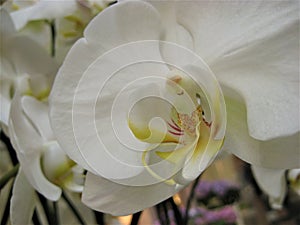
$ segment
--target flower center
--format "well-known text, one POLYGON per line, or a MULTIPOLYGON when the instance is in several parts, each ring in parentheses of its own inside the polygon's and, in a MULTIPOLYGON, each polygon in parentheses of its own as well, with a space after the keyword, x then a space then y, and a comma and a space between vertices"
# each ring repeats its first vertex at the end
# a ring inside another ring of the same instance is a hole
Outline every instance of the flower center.
POLYGON ((187 114, 182 114, 178 113, 178 122, 180 127, 188 134, 192 136, 196 136, 196 128, 197 124, 201 121, 202 117, 202 110, 201 106, 198 106, 196 110, 192 112, 191 116, 190 116, 187 114))
MULTIPOLYGON (((196 137, 196 133, 197 125, 202 121, 206 126, 210 128, 212 122, 208 122, 205 120, 204 111, 201 105, 201 98, 198 93, 194 94, 188 93, 189 89, 183 86, 191 86, 189 85, 184 85, 184 80, 180 75, 175 75, 168 80, 166 84, 174 90, 175 90, 176 95, 180 96, 185 94, 185 91, 189 95, 195 105, 196 109, 189 113, 179 113, 174 106, 171 111, 171 122, 167 122, 170 128, 168 132, 174 135, 180 136, 181 135, 186 134, 192 137, 196 137)), ((198 88, 200 91, 199 87, 198 88)))

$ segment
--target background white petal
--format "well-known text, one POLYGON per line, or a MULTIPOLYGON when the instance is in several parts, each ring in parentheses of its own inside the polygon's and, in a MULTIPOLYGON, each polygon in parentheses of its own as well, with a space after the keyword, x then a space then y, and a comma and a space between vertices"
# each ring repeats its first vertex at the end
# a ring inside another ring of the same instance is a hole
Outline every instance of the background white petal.
MULTIPOLYGON (((12 19, 9 14, 4 8, 0 8, 0 16, 1 20, 0 29, 1 39, 4 40, 13 35, 16 33, 16 28, 15 30, 14 24, 12 20, 12 19)), ((1 48, 2 46, 2 41, 1 43, 1 48)))
POLYGON ((39 101, 32 97, 28 96, 23 96, 21 102, 24 112, 32 122, 35 126, 37 130, 45 142, 50 141, 54 139, 52 130, 50 125, 48 113, 48 106, 44 103, 39 101))
POLYGON ((41 158, 43 143, 43 141, 41 137, 23 113, 20 95, 17 93, 12 101, 10 117, 9 126, 9 132, 12 144, 17 153, 17 156, 23 169, 23 171, 31 185, 38 191, 46 197, 51 200, 56 201, 60 197, 61 193, 61 189, 46 179, 41 168, 41 158))
POLYGON ((285 170, 283 169, 269 169, 261 167, 253 166, 251 166, 252 171, 256 181, 257 182, 259 187, 268 195, 270 204, 274 209, 281 209, 287 191, 287 187, 285 175, 285 170))
POLYGON ((62 17, 69 15, 74 12, 77 8, 77 4, 75 0, 62 1, 50 0, 41 0, 30 6, 11 13, 16 29, 18 30, 24 27, 29 21, 45 19, 49 19, 49 20, 62 17))
POLYGON ((27 180, 25 175, 23 174, 21 166, 17 175, 14 182, 12 198, 11 197, 10 214, 10 220, 12 225, 29 224, 30 224, 35 206, 35 191, 31 185, 27 180))

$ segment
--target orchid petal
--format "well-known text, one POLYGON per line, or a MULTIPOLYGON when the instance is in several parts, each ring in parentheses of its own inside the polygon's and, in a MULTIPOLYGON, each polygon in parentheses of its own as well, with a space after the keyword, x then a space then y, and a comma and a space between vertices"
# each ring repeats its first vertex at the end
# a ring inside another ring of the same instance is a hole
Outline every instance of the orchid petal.
POLYGON ((32 218, 35 206, 35 191, 27 180, 26 177, 20 168, 16 178, 14 182, 12 198, 11 197, 10 214, 10 220, 12 225, 27 224, 29 224, 32 218))
POLYGON ((114 5, 114 7, 109 7, 102 11, 95 19, 91 21, 87 28, 85 29, 84 34, 88 42, 97 43, 97 48, 111 49, 125 43, 132 42, 140 40, 154 40, 159 39, 159 33, 161 26, 159 15, 155 9, 150 5, 144 2, 132 1, 128 1, 118 4, 114 5), (135 12, 133 13, 127 13, 129 12, 135 12), (102 32, 104 30, 107 32, 102 32))
POLYGON ((294 168, 300 166, 299 138, 300 134, 299 132, 295 134, 288 136, 273 139, 266 141, 260 141, 253 138, 248 134, 247 116, 246 107, 244 102, 238 94, 227 89, 228 90, 223 89, 225 96, 232 96, 225 98, 227 110, 228 121, 226 133, 226 137, 224 145, 224 149, 236 155, 245 161, 257 166, 268 168, 294 168), (282 153, 284 148, 284 154, 282 153))
POLYGON ((69 169, 75 164, 71 162, 67 156, 62 150, 56 141, 52 141, 45 143, 43 147, 44 151, 41 159, 43 163, 42 164, 43 171, 46 177, 50 180, 54 182, 61 183, 60 177, 62 176, 64 179, 64 173, 65 175, 69 169))
POLYGON ((189 1, 179 2, 157 1, 149 1, 160 13, 166 34, 164 40, 176 42, 192 49, 202 57, 214 72, 222 85, 234 88, 246 99, 250 136, 260 140, 267 140, 281 136, 292 135, 299 131, 299 55, 299 4, 295 1, 284 2, 280 1, 265 2, 267 1, 245 2, 225 1, 219 2, 189 1), (182 32, 189 34, 192 41, 182 41, 180 36, 182 32), (186 31, 179 32, 180 28, 186 31), (296 122, 289 118, 295 118, 296 122))
POLYGON ((76 1, 70 0, 72 1, 54 1, 42 0, 37 2, 31 6, 27 7, 11 13, 13 20, 17 30, 18 30, 24 27, 29 21, 45 19, 49 19, 49 20, 66 16, 72 13, 77 9, 77 5, 76 1))
MULTIPOLYGON (((46 50, 49 55, 51 55, 51 28, 46 22, 42 20, 40 21, 36 21, 30 22, 22 29, 18 32, 20 35, 28 37, 34 41, 46 50)), ((56 43, 56 47, 55 57, 57 60, 57 53, 59 50, 60 46, 56 43)), ((58 62, 61 62, 59 61, 55 60, 58 62)))
POLYGON ((22 97, 17 92, 12 102, 10 115, 9 128, 10 137, 13 145, 16 150, 18 158, 23 169, 23 171, 31 185, 38 191, 49 199, 54 201, 59 198, 61 193, 61 189, 47 180, 45 177, 41 168, 41 156, 42 152, 43 140, 35 129, 31 124, 23 113, 22 108, 22 97))
POLYGON ((3 9, 1 9, 1 21, 0 32, 2 41, 1 42, 1 59, 4 55, 4 57, 11 62, 17 74, 21 74, 26 73, 35 75, 40 74, 50 74, 57 71, 58 66, 53 59, 49 56, 47 52, 35 42, 29 38, 24 36, 16 35, 17 34, 15 30, 9 14, 3 9), (32 66, 32 62, 36 62, 35 66, 32 66))
POLYGON ((32 75, 38 75, 43 74, 47 76, 48 74, 48 79, 51 80, 53 79, 49 76, 57 71, 58 67, 56 63, 48 54, 44 49, 35 42, 27 37, 23 36, 17 36, 10 39, 8 43, 5 44, 8 44, 6 53, 8 58, 13 62, 17 74, 21 74, 26 73, 32 75), (36 63, 34 67, 32 64, 32 61, 36 63))
POLYGON ((291 188, 299 195, 300 195, 300 168, 296 168, 298 169, 292 169, 288 171, 288 175, 287 176, 288 180, 290 183, 291 188))
POLYGON ((255 178, 259 186, 269 197, 269 201, 271 206, 275 209, 281 209, 287 190, 287 188, 285 176, 285 170, 283 169, 269 169, 261 167, 253 166, 251 166, 252 171, 255 178))
POLYGON ((121 185, 110 181, 100 177, 96 176, 91 173, 87 173, 85 185, 82 198, 83 203, 91 208, 105 213, 109 213, 113 215, 126 215, 134 213, 140 211, 145 208, 150 207, 173 195, 184 187, 180 185, 170 185, 165 183, 161 183, 153 185, 137 187, 121 185))
POLYGON ((135 103, 128 113, 128 124, 135 137, 144 142, 152 143, 171 142, 177 143, 179 138, 167 131, 168 129, 166 122, 170 122, 170 117, 172 106, 171 102, 167 102, 162 93, 161 88, 157 85, 144 85, 133 92, 129 97, 132 102, 135 103))
POLYGON ((160 14, 163 27, 167 30, 164 40, 175 42, 187 47, 192 46, 192 49, 200 55, 209 65, 216 60, 232 51, 246 46, 250 44, 263 39, 269 37, 278 32, 278 28, 286 27, 295 22, 299 19, 298 13, 299 9, 299 5, 295 1, 283 2, 274 2, 258 1, 254 2, 224 1, 220 2, 194 1, 179 1, 175 2, 169 1, 147 1, 155 7, 160 14), (186 41, 180 41, 182 33, 182 29, 191 36, 190 39, 194 42, 186 41))
POLYGON ((247 107, 247 118, 249 133, 253 138, 260 140, 267 140, 283 136, 289 136, 294 134, 299 131, 299 106, 299 32, 297 31, 299 23, 295 23, 291 24, 269 38, 248 46, 243 49, 239 49, 232 52, 211 67, 214 71, 222 85, 229 87, 240 93, 244 100, 247 107))
POLYGON ((210 132, 211 132, 208 128, 204 123, 200 123, 200 135, 195 149, 194 152, 190 153, 187 159, 186 165, 183 169, 183 177, 186 179, 193 180, 199 176, 210 164, 216 156, 216 155, 220 149, 223 143, 223 139, 215 140, 214 140, 213 136, 212 138, 210 132))
POLYGON ((9 100, 1 95, 0 96, 0 104, 1 102, 0 107, 1 105, 0 114, 0 120, 2 126, 3 124, 6 128, 8 125, 10 109, 10 106, 11 104, 9 100))
POLYGON ((0 17, 1 21, 0 28, 0 33, 2 41, 1 42, 1 47, 4 40, 5 40, 16 33, 16 29, 14 28, 14 24, 12 20, 12 19, 9 14, 4 8, 0 8, 0 17))
MULTIPOLYGON (((82 39, 77 42, 70 51, 56 79, 57 81, 53 88, 50 103, 50 109, 51 121, 55 131, 61 132, 57 137, 62 146, 73 160, 80 164, 85 168, 96 173, 94 169, 89 164, 81 153, 73 132, 72 112, 73 106, 73 100, 78 83, 89 66, 94 61, 102 54, 110 48, 126 42, 128 40, 133 37, 133 33, 127 31, 121 34, 119 29, 114 30, 114 24, 121 15, 126 15, 127 20, 139 21, 142 27, 146 27, 147 33, 142 33, 138 32, 140 40, 147 38, 156 38, 160 26, 158 16, 153 8, 144 3, 137 3, 135 8, 141 15, 146 16, 141 18, 134 14, 128 14, 127 7, 131 8, 131 4, 123 3, 124 8, 116 7, 108 8, 90 23, 84 34, 86 39, 82 39), (107 28, 111 32, 97 32, 107 28), (72 79, 70 79, 69 74, 72 74, 72 79), (74 60, 78 63, 73 64, 74 60), (80 60, 77 59, 80 55, 80 60)), ((122 27, 126 27, 131 30, 136 34, 136 28, 127 25, 123 19, 117 22, 122 27)), ((90 79, 95 89, 90 88, 89 92, 99 91, 99 87, 96 86, 94 80, 90 79)), ((124 56, 122 62, 128 58, 128 56, 124 56)), ((89 104, 88 100, 84 99, 85 104, 89 104)), ((103 82, 99 78, 104 79, 98 76, 99 83, 103 82)), ((81 109, 86 110, 86 108, 83 104, 81 109)), ((107 69, 108 66, 100 68, 107 69)), ((84 96, 89 96, 87 92, 84 96)), ((93 124, 84 124, 88 126, 93 124)), ((99 166, 99 162, 96 162, 97 165, 99 166)), ((90 103, 94 104, 94 100, 90 103)), ((84 88, 86 93, 86 88, 84 88)))
MULTIPOLYGON (((223 143, 223 139, 225 134, 226 120, 226 114, 225 105, 221 89, 209 68, 196 66, 197 65, 188 65, 184 67, 184 71, 196 79, 196 82, 198 86, 189 91, 191 96, 195 98, 196 94, 202 94, 201 105, 206 114, 210 119, 211 123, 210 126, 205 123, 205 121, 201 121, 198 128, 197 141, 197 145, 193 152, 190 152, 188 156, 184 167, 183 168, 182 174, 185 179, 193 180, 203 172, 213 160, 223 143)), ((188 83, 190 87, 192 85, 188 83)))
POLYGON ((12 133, 14 138, 11 139, 21 144, 20 145, 25 149, 23 150, 19 149, 15 149, 18 151, 25 154, 28 153, 32 153, 36 151, 42 144, 43 143, 41 138, 37 131, 34 128, 23 113, 21 99, 23 98, 17 92, 11 104, 10 116, 9 125, 9 129, 12 128, 12 130, 11 135, 12 133), (13 132, 14 129, 17 133, 13 132), (18 140, 14 139, 17 138, 18 140))
POLYGON ((26 96, 25 95, 22 99, 22 105, 24 112, 32 122, 32 123, 37 129, 40 134, 44 140, 45 141, 53 140, 53 133, 50 125, 48 113, 48 106, 32 97, 26 96))

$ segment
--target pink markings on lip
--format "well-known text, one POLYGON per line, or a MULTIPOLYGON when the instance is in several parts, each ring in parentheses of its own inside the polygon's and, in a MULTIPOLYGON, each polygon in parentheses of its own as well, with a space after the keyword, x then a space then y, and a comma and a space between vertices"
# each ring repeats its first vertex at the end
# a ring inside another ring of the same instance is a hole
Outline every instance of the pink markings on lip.
POLYGON ((170 124, 172 123, 167 122, 170 127, 179 132, 182 132, 182 129, 181 129, 175 124, 173 120, 172 121, 174 125, 170 124))
POLYGON ((171 119, 172 123, 179 129, 181 130, 181 128, 175 123, 173 119, 171 119))
POLYGON ((168 130, 168 132, 174 135, 178 135, 177 136, 183 135, 183 132, 178 133, 168 130))
POLYGON ((174 135, 175 135, 179 136, 184 134, 183 130, 172 120, 174 119, 171 119, 171 122, 173 123, 167 122, 167 123, 173 130, 174 128, 174 131, 170 130, 168 130, 168 132, 174 135))

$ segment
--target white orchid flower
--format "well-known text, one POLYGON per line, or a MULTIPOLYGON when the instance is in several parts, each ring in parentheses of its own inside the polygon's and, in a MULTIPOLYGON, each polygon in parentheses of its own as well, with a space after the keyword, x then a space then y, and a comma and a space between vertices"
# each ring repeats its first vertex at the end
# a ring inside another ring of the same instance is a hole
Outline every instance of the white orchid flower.
POLYGON ((51 94, 50 110, 51 120, 57 139, 69 156, 88 171, 83 194, 83 202, 93 209, 117 215, 129 214, 153 205, 169 197, 182 188, 205 169, 209 164, 222 143, 226 121, 221 92, 213 75, 214 73, 221 86, 225 96, 228 124, 224 148, 232 152, 244 160, 259 167, 279 169, 293 168, 299 166, 299 55, 299 32, 299 5, 295 2, 222 2, 186 1, 182 2, 160 1, 147 2, 133 1, 126 1, 107 8, 90 23, 84 33, 84 38, 79 40, 70 51, 56 78, 51 94), (147 96, 166 99, 170 104, 156 100, 147 100, 147 96))
POLYGON ((17 90, 23 94, 34 96, 39 99, 43 99, 47 97, 50 91, 51 84, 58 67, 52 58, 48 56, 47 52, 36 43, 27 37, 18 35, 9 14, 3 9, 0 10, 1 22, 0 27, 1 45, 0 47, 1 53, 0 57, 1 61, 0 81, 1 87, 0 93, 1 107, 1 114, 0 121, 5 132, 7 129, 9 117, 10 105, 15 92, 17 90))
POLYGON ((20 164, 21 165, 14 185, 10 211, 10 216, 12 224, 28 223, 31 220, 33 211, 36 205, 36 195, 34 190, 36 190, 47 198, 53 201, 57 201, 61 195, 61 188, 66 188, 72 191, 81 192, 83 188, 82 184, 83 180, 82 174, 83 170, 78 167, 75 163, 68 158, 54 138, 50 125, 48 115, 48 107, 46 103, 39 101, 32 97, 28 96, 22 96, 17 92, 14 97, 11 106, 9 125, 9 129, 10 139, 15 150, 20 164), (24 209, 24 203, 26 203, 26 209, 24 209))
POLYGON ((48 113, 48 108, 47 104, 37 100, 35 98, 28 96, 22 96, 18 93, 16 93, 11 106, 9 125, 9 131, 12 143, 17 153, 18 158, 23 171, 29 182, 34 188, 50 200, 56 201, 60 197, 61 191, 61 187, 65 187, 75 191, 81 191, 81 185, 76 185, 76 182, 73 182, 74 176, 79 171, 72 170, 75 165, 75 163, 68 158, 55 139, 49 122, 48 113))

